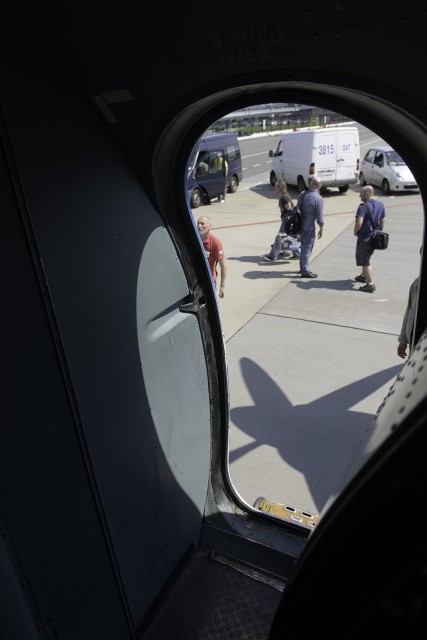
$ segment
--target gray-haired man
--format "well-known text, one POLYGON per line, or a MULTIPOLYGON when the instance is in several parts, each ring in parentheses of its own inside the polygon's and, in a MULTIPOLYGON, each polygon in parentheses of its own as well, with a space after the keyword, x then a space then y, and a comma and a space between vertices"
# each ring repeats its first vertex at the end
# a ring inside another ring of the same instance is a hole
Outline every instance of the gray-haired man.
POLYGON ((300 239, 301 243, 300 268, 302 278, 317 278, 317 274, 310 271, 309 266, 309 262, 313 249, 316 235, 315 231, 316 221, 319 228, 317 238, 320 239, 323 234, 324 219, 323 218, 323 199, 319 191, 322 184, 317 178, 313 178, 308 189, 299 194, 297 201, 299 207, 301 211, 302 221, 302 226, 300 239))

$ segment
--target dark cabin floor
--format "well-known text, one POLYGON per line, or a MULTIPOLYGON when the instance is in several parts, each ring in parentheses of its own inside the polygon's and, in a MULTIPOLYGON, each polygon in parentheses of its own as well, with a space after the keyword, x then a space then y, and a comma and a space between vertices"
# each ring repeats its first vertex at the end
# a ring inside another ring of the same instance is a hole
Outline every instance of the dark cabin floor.
POLYGON ((138 632, 139 640, 267 640, 274 615, 282 596, 282 590, 250 576, 197 550, 190 558, 169 587, 165 590, 151 615, 151 622, 138 632))

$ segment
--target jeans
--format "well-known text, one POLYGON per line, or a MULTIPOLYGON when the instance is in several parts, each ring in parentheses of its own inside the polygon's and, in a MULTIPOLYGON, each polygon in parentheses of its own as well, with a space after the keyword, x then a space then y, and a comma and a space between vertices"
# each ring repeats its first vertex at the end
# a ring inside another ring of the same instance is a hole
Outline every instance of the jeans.
POLYGON ((309 261, 314 246, 315 238, 315 227, 309 229, 301 231, 301 246, 300 265, 301 273, 306 273, 310 271, 309 266, 309 261))

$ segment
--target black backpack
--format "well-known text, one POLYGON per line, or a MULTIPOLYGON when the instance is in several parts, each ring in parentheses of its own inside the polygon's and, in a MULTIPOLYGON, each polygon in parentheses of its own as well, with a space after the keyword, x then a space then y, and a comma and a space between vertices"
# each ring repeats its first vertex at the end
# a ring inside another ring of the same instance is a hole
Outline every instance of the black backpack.
MULTIPOLYGON (((297 203, 293 207, 285 217, 284 222, 284 231, 289 235, 296 235, 301 233, 302 221, 302 217, 300 209, 297 203)), ((302 196, 301 203, 302 205, 305 195, 305 191, 302 196)))
POLYGON ((302 221, 300 209, 296 204, 286 215, 284 219, 284 230, 286 234, 294 236, 301 232, 302 221))

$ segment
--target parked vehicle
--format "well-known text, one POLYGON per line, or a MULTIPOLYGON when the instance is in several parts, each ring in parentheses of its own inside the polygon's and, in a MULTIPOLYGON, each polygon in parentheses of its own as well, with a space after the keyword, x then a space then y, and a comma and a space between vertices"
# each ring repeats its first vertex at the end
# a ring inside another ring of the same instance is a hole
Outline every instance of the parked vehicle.
POLYGON ((369 183, 370 185, 381 187, 384 194, 387 195, 392 192, 411 190, 418 190, 418 185, 412 173, 406 163, 398 153, 389 146, 380 146, 369 149, 362 162, 359 179, 361 185, 364 186, 369 183))
POLYGON ((226 189, 228 193, 235 193, 242 178, 242 166, 240 145, 236 133, 223 133, 202 136, 195 146, 190 157, 187 181, 187 185, 190 205, 193 209, 208 203, 214 198, 219 198, 224 194, 226 189), (219 151, 228 164, 227 176, 219 169, 215 161, 219 151))
POLYGON ((296 185, 300 192, 306 189, 314 177, 320 178, 324 187, 337 187, 341 193, 347 192, 350 184, 357 183, 359 176, 359 136, 357 127, 332 127, 311 129, 294 132, 287 132, 282 135, 275 151, 270 150, 269 155, 272 159, 272 168, 270 174, 270 182, 273 186, 277 179, 282 178, 288 185, 296 185))

